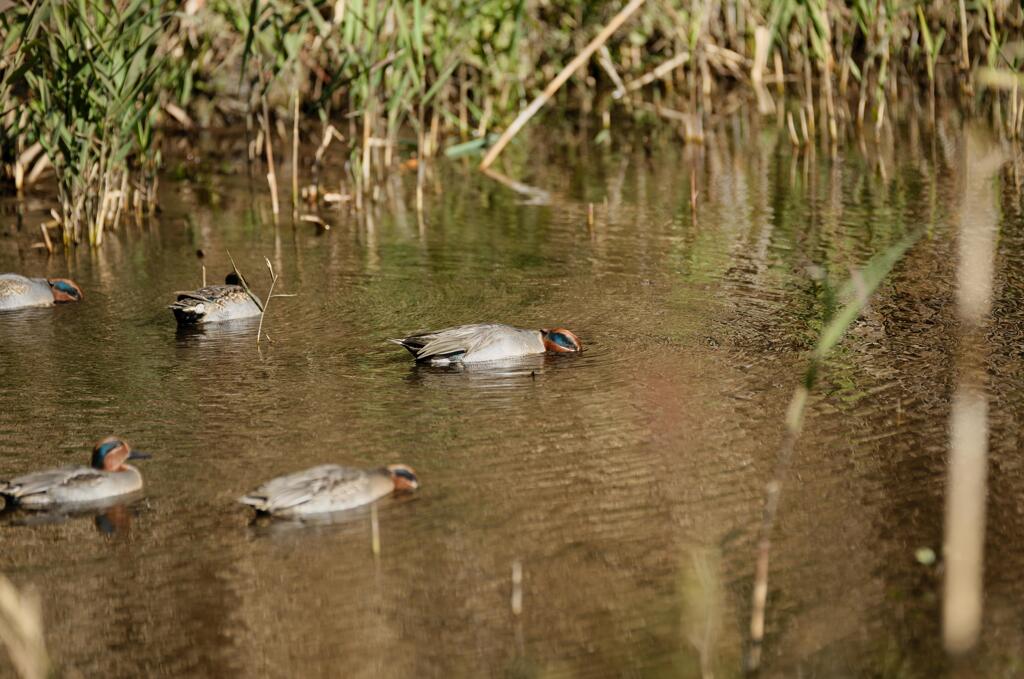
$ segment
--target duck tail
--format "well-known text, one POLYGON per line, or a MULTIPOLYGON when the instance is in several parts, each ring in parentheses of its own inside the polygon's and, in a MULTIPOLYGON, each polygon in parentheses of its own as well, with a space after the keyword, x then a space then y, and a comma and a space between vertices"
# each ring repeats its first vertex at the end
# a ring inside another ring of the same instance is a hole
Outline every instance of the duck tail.
POLYGON ((414 357, 418 357, 418 352, 424 347, 424 342, 415 337, 408 338, 391 338, 386 341, 400 345, 409 351, 414 357))
POLYGON ((167 306, 172 311, 179 325, 191 325, 201 322, 206 312, 204 302, 184 295, 182 295, 173 303, 167 306))
POLYGON ((17 499, 16 494, 17 487, 9 482, 4 480, 0 480, 0 512, 15 505, 17 499))
POLYGON ((268 511, 268 498, 264 496, 249 494, 237 498, 238 502, 252 507, 258 511, 263 512, 268 511))

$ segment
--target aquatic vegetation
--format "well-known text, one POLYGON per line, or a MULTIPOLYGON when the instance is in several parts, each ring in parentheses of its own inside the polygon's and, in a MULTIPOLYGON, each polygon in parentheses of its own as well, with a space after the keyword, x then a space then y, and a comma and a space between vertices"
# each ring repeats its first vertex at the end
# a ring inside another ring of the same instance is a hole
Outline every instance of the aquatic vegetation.
POLYGON ((865 309, 873 293, 922 233, 917 232, 902 239, 874 257, 862 268, 853 272, 839 289, 836 297, 846 302, 835 313, 828 313, 827 323, 821 331, 800 385, 796 388, 787 409, 785 421, 785 435, 779 449, 773 475, 766 485, 764 506, 757 549, 757 558, 751 606, 750 641, 746 663, 747 668, 755 672, 760 666, 767 607, 769 565, 772 535, 777 516, 782 488, 801 432, 809 398, 827 359, 865 309))
POLYGON ((703 120, 735 106, 728 89, 752 87, 761 112, 784 120, 794 145, 834 141, 853 125, 881 125, 906 88, 973 96, 975 70, 985 68, 979 84, 993 90, 982 98, 996 107, 1010 137, 1024 131, 1024 103, 1018 70, 1024 55, 1015 36, 1024 24, 1024 7, 1008 3, 922 3, 748 0, 710 5, 639 1, 619 28, 620 3, 527 3, 522 0, 353 1, 195 0, 180 5, 162 0, 88 0, 71 4, 39 0, 1 15, 0 100, 3 166, 18 190, 38 180, 50 163, 56 174, 64 241, 101 243, 104 232, 130 216, 140 219, 155 206, 162 129, 247 123, 250 160, 264 163, 275 216, 279 213, 278 166, 288 155, 292 214, 304 196, 313 203, 328 195, 359 210, 389 172, 404 162, 418 170, 417 206, 422 207, 423 160, 434 156, 446 146, 463 155, 486 152, 494 133, 521 116, 498 143, 502 147, 526 119, 521 113, 529 100, 538 108, 547 101, 602 116, 606 142, 610 116, 661 117, 668 125, 683 126, 688 142, 703 139, 703 120), (321 190, 321 171, 333 143, 343 146, 344 184, 335 192, 321 190), (317 136, 317 151, 309 162, 299 157, 300 136, 317 136), (274 153, 275 141, 287 135, 290 121, 290 153, 274 153), (608 34, 588 51, 583 47, 605 29, 608 34))
POLYGON ((84 235, 90 244, 100 245, 105 229, 117 224, 132 208, 140 214, 154 205, 156 174, 160 159, 159 145, 154 143, 156 107, 164 95, 167 70, 159 47, 161 35, 169 28, 159 3, 139 1, 124 5, 93 2, 73 3, 41 2, 9 12, 0 21, 8 36, 4 44, 16 46, 17 66, 4 74, 11 99, 4 102, 6 108, 15 104, 23 113, 13 131, 42 146, 56 173, 65 243, 78 242, 84 235))

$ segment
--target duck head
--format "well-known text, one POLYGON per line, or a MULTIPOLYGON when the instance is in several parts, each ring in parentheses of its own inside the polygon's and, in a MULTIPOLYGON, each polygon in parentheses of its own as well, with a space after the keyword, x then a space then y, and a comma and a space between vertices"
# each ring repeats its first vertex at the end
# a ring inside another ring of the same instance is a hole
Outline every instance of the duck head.
POLYGON ((232 271, 227 274, 225 278, 225 285, 231 285, 242 286, 243 282, 241 277, 236 271, 232 271))
POLYGON ((557 328, 553 329, 542 329, 540 330, 545 348, 549 351, 557 353, 574 353, 582 350, 582 346, 578 337, 572 332, 563 328, 557 328))
POLYGON ((128 460, 150 458, 148 454, 132 450, 129 444, 119 438, 110 436, 102 440, 94 446, 91 462, 93 468, 104 471, 123 471, 128 460))
POLYGON ((419 484, 418 479, 415 472, 412 468, 402 464, 387 465, 386 469, 393 482, 396 491, 412 491, 417 489, 419 484))
POLYGON ((69 279, 59 278, 47 279, 47 280, 56 303, 74 302, 81 301, 84 296, 79 286, 73 281, 69 279))

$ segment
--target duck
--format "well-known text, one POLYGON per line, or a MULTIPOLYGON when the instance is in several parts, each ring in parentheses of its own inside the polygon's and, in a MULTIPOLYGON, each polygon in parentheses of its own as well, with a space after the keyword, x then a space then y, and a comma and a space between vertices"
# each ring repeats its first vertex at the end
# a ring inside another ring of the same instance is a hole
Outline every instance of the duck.
POLYGON ((532 330, 495 323, 464 325, 387 340, 406 348, 418 362, 425 362, 434 365, 449 365, 455 363, 471 363, 503 360, 548 352, 563 354, 580 352, 582 348, 579 338, 572 332, 563 328, 532 330))
POLYGON ((80 287, 73 280, 62 278, 30 278, 14 273, 2 273, 0 277, 0 310, 8 310, 33 307, 51 306, 55 304, 81 301, 84 296, 80 287))
POLYGON ((186 326, 241 319, 259 316, 263 310, 262 302, 245 286, 241 277, 235 271, 226 275, 224 285, 214 285, 187 292, 178 292, 176 301, 169 305, 179 325, 186 326))
POLYGON ((110 436, 97 443, 93 449, 90 466, 73 466, 31 473, 4 481, 0 480, 0 495, 8 506, 17 505, 27 509, 46 509, 61 505, 70 505, 96 502, 140 491, 143 487, 142 476, 136 468, 125 463, 130 460, 147 459, 150 455, 135 450, 121 438, 110 436))
POLYGON ((414 469, 402 464, 393 464, 370 470, 332 464, 325 464, 272 479, 238 499, 240 503, 253 507, 258 513, 287 518, 293 518, 344 511, 371 503, 394 492, 412 492, 420 486, 414 469))

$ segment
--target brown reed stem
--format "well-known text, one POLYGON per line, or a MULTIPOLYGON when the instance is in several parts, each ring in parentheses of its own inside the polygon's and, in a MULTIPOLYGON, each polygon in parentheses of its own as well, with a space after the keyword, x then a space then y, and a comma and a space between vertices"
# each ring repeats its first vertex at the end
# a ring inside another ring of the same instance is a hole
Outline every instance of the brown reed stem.
POLYGON ((296 78, 293 89, 293 99, 294 103, 293 112, 292 139, 292 204, 293 216, 297 212, 299 199, 299 162, 298 158, 299 146, 299 109, 300 97, 298 83, 298 79, 296 78))
POLYGON ((586 63, 590 58, 633 13, 644 4, 647 0, 631 0, 598 34, 548 85, 516 118, 513 122, 503 133, 495 144, 488 152, 481 163, 480 168, 485 169, 490 166, 509 142, 520 130, 561 87, 573 73, 586 63))

